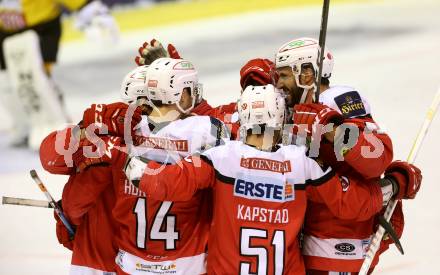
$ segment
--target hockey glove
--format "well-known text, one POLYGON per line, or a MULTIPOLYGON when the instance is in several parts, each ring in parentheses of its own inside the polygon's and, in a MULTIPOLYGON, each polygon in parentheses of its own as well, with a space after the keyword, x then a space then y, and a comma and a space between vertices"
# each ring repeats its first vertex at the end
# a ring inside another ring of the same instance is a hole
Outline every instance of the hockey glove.
MULTIPOLYGON (((69 233, 66 227, 58 216, 54 210, 54 217, 56 221, 56 235, 59 243, 61 244, 68 249, 71 250, 73 249, 73 239, 71 238, 69 233)), ((62 202, 60 199, 57 203, 60 207, 62 210, 62 202)))
POLYGON ((243 90, 248 86, 251 85, 257 86, 262 85, 273 84, 273 79, 274 63, 268 59, 264 59, 256 58, 258 59, 253 59, 249 61, 241 68, 240 73, 240 84, 243 90))
POLYGON ((80 141, 79 147, 77 151, 73 154, 72 158, 76 168, 80 172, 81 172, 90 166, 100 164, 107 164, 107 165, 115 163, 120 159, 125 157, 125 147, 121 147, 121 138, 117 137, 101 137, 96 140, 90 141, 86 138, 80 141))
POLYGON ((421 186, 422 179, 422 175, 420 169, 414 165, 407 162, 401 161, 393 161, 388 167, 385 172, 385 179, 393 180, 393 191, 396 199, 414 199, 421 186))
POLYGON ((323 104, 318 104, 313 103, 309 104, 298 104, 294 106, 293 123, 293 134, 300 134, 304 135, 304 131, 307 136, 310 137, 312 136, 319 130, 318 127, 320 125, 324 126, 330 123, 334 123, 337 125, 342 123, 343 119, 342 115, 335 110, 323 104))
POLYGON ((125 121, 129 105, 124 103, 118 102, 117 103, 107 104, 94 104, 84 112, 83 116, 82 127, 86 128, 93 124, 98 130, 97 134, 106 134, 120 137, 124 137, 124 127, 130 127, 130 132, 133 137, 135 131, 134 129, 137 124, 141 121, 142 117, 141 118, 142 113, 141 108, 137 107, 131 117, 131 122, 129 117, 127 117, 128 121, 125 121), (108 132, 103 131, 104 124, 108 130, 108 132), (126 125, 130 121, 130 125, 126 125))
POLYGON ((151 39, 150 43, 146 42, 139 49, 138 51, 140 56, 136 56, 135 61, 138 66, 146 65, 150 65, 153 61, 159 58, 168 57, 175 59, 181 59, 181 58, 175 47, 172 44, 168 44, 166 51, 161 43, 155 39, 151 39))

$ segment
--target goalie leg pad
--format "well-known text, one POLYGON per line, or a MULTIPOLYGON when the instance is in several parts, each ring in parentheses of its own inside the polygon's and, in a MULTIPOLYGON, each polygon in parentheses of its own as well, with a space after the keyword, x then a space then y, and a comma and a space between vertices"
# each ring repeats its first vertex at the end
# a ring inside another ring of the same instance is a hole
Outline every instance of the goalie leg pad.
POLYGON ((2 106, 8 114, 10 118, 10 130, 8 131, 9 137, 9 144, 12 146, 21 146, 26 144, 29 133, 29 124, 27 116, 23 105, 17 96, 17 94, 12 90, 8 76, 6 71, 0 71, 0 101, 2 102, 2 106))
POLYGON ((48 133, 65 124, 68 120, 59 96, 52 81, 45 72, 43 63, 38 35, 35 31, 30 30, 25 32, 6 38, 4 42, 4 50, 6 65, 11 81, 12 88, 17 94, 29 117, 30 127, 29 146, 33 149, 38 149, 41 141, 48 133))

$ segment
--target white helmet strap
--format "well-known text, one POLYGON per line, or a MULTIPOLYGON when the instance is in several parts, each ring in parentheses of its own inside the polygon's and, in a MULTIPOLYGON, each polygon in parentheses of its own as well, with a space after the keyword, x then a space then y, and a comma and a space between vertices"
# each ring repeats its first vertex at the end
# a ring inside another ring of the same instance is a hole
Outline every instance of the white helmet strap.
MULTIPOLYGON (((192 87, 187 87, 190 89, 190 93, 189 94, 191 98, 191 105, 189 108, 185 109, 180 105, 180 102, 176 102, 176 105, 180 112, 184 114, 188 114, 195 106, 197 98, 198 89, 197 85, 193 85, 192 87)), ((182 96, 183 94, 186 91, 182 91, 182 96)))
POLYGON ((186 114, 190 112, 194 107, 195 106, 195 102, 196 98, 193 96, 191 96, 191 98, 192 102, 190 107, 186 109, 183 108, 180 104, 180 102, 177 102, 176 105, 178 109, 181 113, 186 114))
POLYGON ((309 85, 301 84, 300 81, 300 77, 302 73, 302 68, 299 69, 299 72, 295 72, 295 69, 291 65, 292 72, 294 76, 295 80, 297 86, 303 89, 299 103, 301 103, 299 104, 305 103, 308 93, 310 90, 314 94, 316 90, 316 85, 315 81, 311 82, 313 83, 309 85))

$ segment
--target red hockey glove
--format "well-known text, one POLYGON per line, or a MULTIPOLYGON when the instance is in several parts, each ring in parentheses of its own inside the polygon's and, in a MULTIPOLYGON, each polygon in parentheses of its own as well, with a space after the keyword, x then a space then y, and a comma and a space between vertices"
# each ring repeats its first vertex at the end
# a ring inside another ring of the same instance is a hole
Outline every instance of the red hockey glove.
POLYGON ((422 179, 422 175, 420 169, 412 164, 402 161, 393 161, 388 167, 385 172, 385 177, 387 178, 392 177, 397 184, 398 188, 395 192, 396 199, 414 199, 421 186, 422 179))
MULTIPOLYGON (((68 249, 71 250, 73 249, 73 239, 70 238, 69 233, 67 229, 58 216, 54 210, 54 217, 56 221, 56 235, 59 243, 61 244, 68 249)), ((62 210, 62 202, 61 200, 56 203, 61 207, 62 210)))
MULTIPOLYGON (((106 125, 108 129, 108 135, 116 136, 120 137, 124 137, 125 118, 129 105, 124 103, 118 102, 117 103, 107 104, 94 104, 84 112, 82 124, 83 128, 86 128, 93 124, 99 129, 101 129, 103 125, 106 125)), ((134 135, 134 127, 141 121, 142 117, 141 118, 142 113, 141 108, 137 107, 134 112, 131 118, 131 123, 130 128, 132 136, 134 135)))
POLYGON ((318 125, 322 125, 324 126, 332 122, 338 124, 342 123, 343 119, 342 115, 335 110, 327 106, 322 104, 311 103, 309 104, 298 104, 294 106, 293 124, 293 130, 294 134, 298 134, 299 131, 305 131, 301 129, 305 129, 307 136, 312 136, 318 125))
POLYGON ((125 156, 124 149, 126 148, 121 146, 122 139, 118 137, 104 136, 106 137, 101 137, 93 143, 86 138, 80 141, 78 150, 74 153, 72 158, 76 168, 81 172, 90 166, 98 164, 111 164, 117 162, 121 158, 125 156))
POLYGON ((180 55, 176 49, 172 44, 168 44, 166 51, 161 43, 155 39, 151 39, 150 43, 146 42, 140 47, 138 51, 140 55, 135 57, 135 61, 138 66, 146 65, 150 65, 153 61, 159 58, 165 57, 169 57, 175 59, 181 59, 180 55))
POLYGON ((273 82, 272 76, 275 69, 273 62, 267 59, 263 59, 257 58, 258 59, 253 59, 249 61, 241 68, 240 73, 240 83, 243 90, 250 85, 263 85, 272 84, 273 82))

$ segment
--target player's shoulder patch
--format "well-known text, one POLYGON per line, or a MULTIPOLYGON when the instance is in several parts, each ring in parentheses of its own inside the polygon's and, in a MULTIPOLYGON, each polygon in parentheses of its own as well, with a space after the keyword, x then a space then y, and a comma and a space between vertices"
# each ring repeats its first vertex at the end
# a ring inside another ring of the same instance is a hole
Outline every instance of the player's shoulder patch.
POLYGON ((360 94, 358 90, 354 88, 349 86, 337 85, 338 86, 333 86, 323 92, 320 96, 320 102, 336 110, 342 114, 346 118, 352 118, 365 116, 371 113, 369 104, 365 98, 360 94))
POLYGON ((360 95, 357 91, 353 90, 342 94, 335 97, 334 99, 341 112, 344 117, 349 118, 357 117, 367 115, 367 112, 363 101, 360 95))

